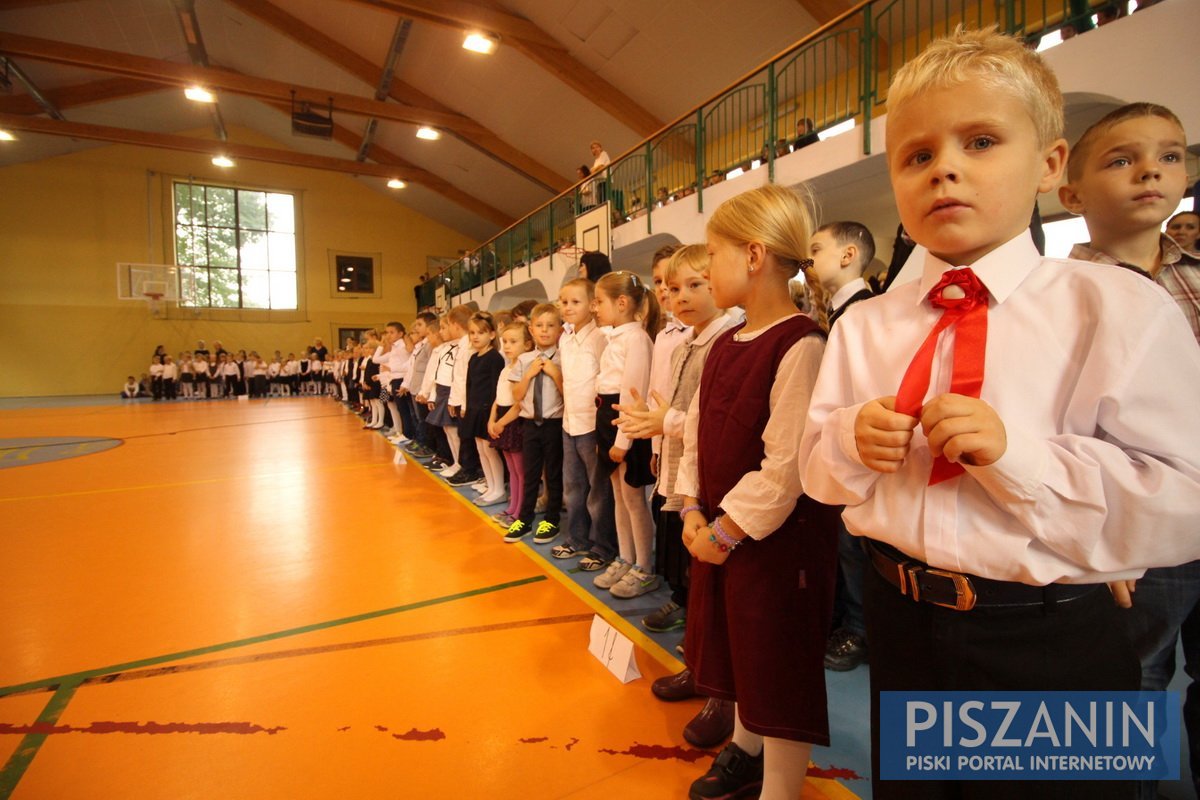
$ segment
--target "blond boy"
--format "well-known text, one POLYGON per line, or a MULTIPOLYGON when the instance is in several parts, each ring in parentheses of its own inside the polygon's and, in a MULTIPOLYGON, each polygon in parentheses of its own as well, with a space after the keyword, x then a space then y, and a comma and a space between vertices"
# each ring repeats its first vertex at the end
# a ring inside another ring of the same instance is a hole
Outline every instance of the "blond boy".
POLYGON ((1186 562, 1200 555, 1194 524, 1200 509, 1200 426, 1179 426, 1200 388, 1200 351, 1186 340, 1186 324, 1168 297, 1131 272, 1039 257, 1027 230, 1036 195, 1056 188, 1066 161, 1061 94, 1050 68, 1017 40, 990 32, 960 32, 931 46, 898 73, 888 93, 887 162, 904 229, 925 249, 921 278, 853 309, 833 329, 809 412, 800 454, 805 492, 821 502, 844 505, 848 531, 863 537, 871 559, 864 594, 871 663, 875 798, 1030 797, 1128 798, 1132 786, 1122 782, 1023 781, 1020 786, 879 780, 880 691, 1137 690, 1139 662, 1116 624, 1117 609, 1104 584, 1109 580, 1138 577, 1148 566, 1186 562))

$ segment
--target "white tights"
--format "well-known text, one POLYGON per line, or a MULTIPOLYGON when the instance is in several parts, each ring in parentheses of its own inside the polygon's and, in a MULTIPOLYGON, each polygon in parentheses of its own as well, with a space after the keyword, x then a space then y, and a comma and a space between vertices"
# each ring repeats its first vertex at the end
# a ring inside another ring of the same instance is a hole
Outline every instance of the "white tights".
POLYGON ((497 500, 504 496, 504 470, 503 459, 500 452, 491 446, 490 440, 476 437, 476 443, 487 487, 484 495, 490 500, 497 500))
POLYGON ((655 531, 644 488, 630 486, 624 481, 627 465, 622 462, 610 477, 614 495, 615 517, 620 557, 649 573, 654 572, 653 546, 655 531))

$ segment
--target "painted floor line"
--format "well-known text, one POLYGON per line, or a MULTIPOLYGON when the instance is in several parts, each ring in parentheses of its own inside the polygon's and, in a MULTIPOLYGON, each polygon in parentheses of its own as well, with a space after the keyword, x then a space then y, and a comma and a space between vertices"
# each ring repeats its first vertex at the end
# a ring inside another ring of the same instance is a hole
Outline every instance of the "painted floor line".
MULTIPOLYGON (((47 733, 31 733, 26 735, 0 771, 0 800, 8 800, 47 738, 47 733)), ((55 725, 66 709, 78 688, 78 682, 65 682, 58 687, 37 719, 35 724, 55 725)))
MULTIPOLYGON (((111 673, 84 679, 80 686, 103 685, 247 664, 421 641, 553 625, 589 622, 593 614, 586 613, 467 627, 399 636, 284 650, 198 662, 111 673)), ((46 686, 9 694, 8 696, 18 696, 51 691, 54 687, 46 686)))
MULTIPOLYGON (((516 548, 533 561, 551 577, 591 608, 606 621, 630 639, 640 648, 673 673, 682 669, 685 664, 623 617, 620 613, 606 605, 557 569, 546 563, 544 558, 524 542, 517 542, 516 548)), ((435 479, 431 472, 419 464, 422 473, 434 483, 449 491, 452 496, 485 520, 490 528, 496 529, 496 524, 484 511, 448 485, 435 479)))
POLYGON ((0 697, 43 687, 78 683, 91 678, 170 662, 341 626, 361 621, 365 621, 514 588, 547 580, 544 574, 529 577, 481 588, 379 610, 278 631, 241 639, 89 670, 46 678, 0 688, 0 697))

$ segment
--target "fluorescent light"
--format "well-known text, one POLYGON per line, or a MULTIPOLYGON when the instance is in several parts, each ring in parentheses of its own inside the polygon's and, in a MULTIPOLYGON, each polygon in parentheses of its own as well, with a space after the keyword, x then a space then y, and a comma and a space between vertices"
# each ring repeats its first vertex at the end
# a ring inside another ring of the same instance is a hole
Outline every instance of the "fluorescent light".
POLYGON ((387 181, 387 187, 393 189, 402 189, 406 187, 406 183, 399 179, 394 178, 387 181))
POLYGON ((231 168, 235 166, 235 161, 227 156, 223 155, 217 155, 212 158, 211 163, 216 166, 224 168, 231 168))
POLYGON ((440 139, 441 133, 436 129, 429 126, 421 126, 417 131, 416 136, 421 139, 433 141, 440 139))
POLYGON ((203 103, 216 103, 216 97, 212 92, 199 86, 190 86, 185 89, 185 97, 190 100, 203 103))
POLYGON ((0 129, 0 141, 15 141, 17 137, 14 134, 7 130, 0 129))
POLYGON ((498 41, 496 38, 479 32, 471 32, 466 35, 463 42, 462 47, 470 51, 483 54, 491 54, 496 48, 498 41))
POLYGON ((843 122, 818 132, 818 138, 822 141, 840 134, 855 129, 855 119, 848 119, 843 122))

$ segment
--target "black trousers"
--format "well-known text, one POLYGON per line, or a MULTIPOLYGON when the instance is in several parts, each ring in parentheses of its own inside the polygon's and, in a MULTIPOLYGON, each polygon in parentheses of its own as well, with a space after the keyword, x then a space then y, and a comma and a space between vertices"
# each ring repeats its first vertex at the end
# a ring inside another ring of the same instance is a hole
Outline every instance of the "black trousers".
POLYGON ((689 582, 688 577, 691 560, 691 555, 682 541, 683 522, 676 511, 665 511, 661 509, 666 499, 655 492, 652 502, 652 508, 656 523, 655 572, 665 578, 671 591, 671 600, 684 608, 687 607, 689 582))
POLYGON ((878 800, 1126 800, 1134 797, 1133 781, 880 781, 879 776, 880 691, 1137 691, 1140 685, 1140 665, 1131 645, 1117 623, 1118 608, 1103 585, 1084 597, 1047 607, 1042 605, 997 609, 978 608, 964 613, 905 598, 869 564, 865 573, 864 600, 870 654, 873 796, 878 800))
POLYGON ((537 488, 545 471, 547 491, 546 521, 556 525, 560 523, 563 493, 563 461, 562 418, 544 419, 540 425, 528 420, 523 424, 522 431, 523 438, 522 449, 524 476, 524 494, 519 515, 519 519, 532 527, 538 495, 537 488))

